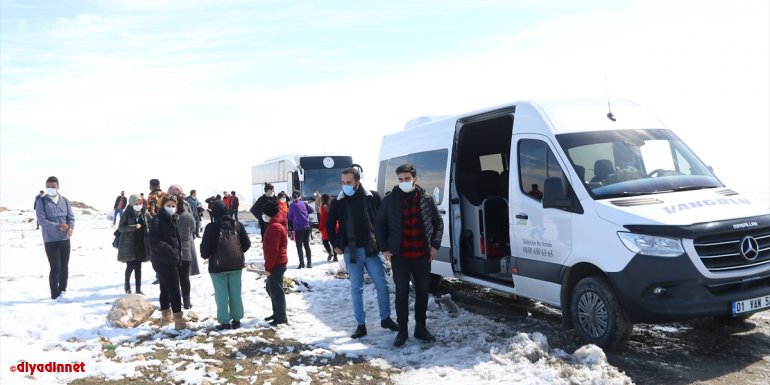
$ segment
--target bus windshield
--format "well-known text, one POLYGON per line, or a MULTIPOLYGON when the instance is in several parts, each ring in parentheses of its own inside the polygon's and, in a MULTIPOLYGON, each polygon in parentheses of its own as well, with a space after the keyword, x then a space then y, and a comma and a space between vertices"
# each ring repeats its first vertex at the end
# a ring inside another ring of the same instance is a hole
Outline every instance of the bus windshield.
POLYGON ((302 184, 301 192, 304 200, 314 200, 313 191, 318 190, 320 194, 329 193, 333 198, 338 195, 341 190, 340 177, 342 170, 352 166, 352 158, 348 156, 318 156, 314 157, 301 157, 300 164, 304 171, 304 180, 302 184))
POLYGON ((564 150, 576 172, 582 179, 591 195, 596 199, 652 194, 697 189, 723 187, 723 185, 709 169, 672 131, 665 129, 647 129, 573 133, 557 135, 557 140, 564 150))

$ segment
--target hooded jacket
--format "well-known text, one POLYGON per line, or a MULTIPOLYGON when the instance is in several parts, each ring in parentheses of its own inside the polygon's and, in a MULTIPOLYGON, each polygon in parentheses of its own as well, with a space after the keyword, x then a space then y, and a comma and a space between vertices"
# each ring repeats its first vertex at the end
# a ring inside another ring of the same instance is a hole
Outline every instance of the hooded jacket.
POLYGON ((290 221, 292 230, 301 230, 310 229, 309 218, 309 214, 315 213, 313 209, 310 205, 303 201, 299 200, 291 204, 288 209, 288 215, 287 219, 290 221))
POLYGON ((265 232, 263 243, 263 252, 265 263, 265 271, 272 272, 274 267, 288 264, 287 249, 287 223, 286 214, 279 210, 271 219, 265 232))
POLYGON ((67 199, 63 196, 59 195, 58 202, 54 202, 50 196, 46 195, 40 199, 37 205, 36 210, 37 223, 40 225, 44 243, 68 240, 69 238, 66 231, 62 231, 59 226, 64 223, 68 224, 70 228, 74 228, 75 219, 73 210, 67 199))
POLYGON ((138 261, 147 262, 146 243, 146 236, 148 231, 150 220, 150 216, 143 207, 138 213, 130 205, 121 216, 118 229, 121 234, 119 245, 117 258, 119 262, 127 262, 138 261), (140 229, 136 229, 136 224, 141 224, 140 229))
MULTIPOLYGON (((401 250, 402 230, 402 221, 401 198, 405 193, 396 185, 391 192, 383 199, 375 220, 375 230, 379 251, 389 251, 395 256, 399 256, 401 250)), ((433 197, 426 193, 421 187, 416 185, 414 193, 419 194, 419 208, 425 244, 438 250, 441 246, 441 239, 443 235, 443 220, 439 213, 433 197)), ((426 249, 426 256, 431 250, 426 249)))

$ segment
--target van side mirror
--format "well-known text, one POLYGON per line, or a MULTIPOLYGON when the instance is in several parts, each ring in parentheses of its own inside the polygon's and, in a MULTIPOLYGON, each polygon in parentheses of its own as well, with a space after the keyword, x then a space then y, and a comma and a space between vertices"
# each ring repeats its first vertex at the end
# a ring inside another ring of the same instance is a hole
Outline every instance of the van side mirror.
POLYGON ((302 167, 298 166, 297 169, 298 179, 300 182, 304 182, 305 178, 304 177, 304 170, 302 167))
POLYGON ((571 200, 566 198, 565 189, 561 178, 553 177, 545 180, 543 192, 543 199, 542 203, 544 208, 550 208, 569 209, 573 206, 571 200))

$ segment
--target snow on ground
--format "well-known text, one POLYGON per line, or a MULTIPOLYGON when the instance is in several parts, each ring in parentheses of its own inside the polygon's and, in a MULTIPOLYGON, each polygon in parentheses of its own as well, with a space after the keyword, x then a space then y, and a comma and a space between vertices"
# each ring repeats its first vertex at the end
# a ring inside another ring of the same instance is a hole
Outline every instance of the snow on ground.
MULTIPOLYGON (((9 210, 0 214, 0 378, 17 383, 65 382, 88 376, 102 376, 112 380, 138 376, 137 367, 158 366, 181 381, 198 385, 204 378, 216 383, 206 369, 217 364, 209 359, 216 337, 235 344, 243 331, 212 332, 216 312, 211 281, 201 259, 202 274, 191 278, 193 311, 204 321, 190 323, 191 329, 176 337, 167 329, 160 331, 146 323, 134 329, 114 328, 106 323, 106 316, 113 302, 123 296, 124 265, 116 260, 117 251, 111 246, 113 227, 103 213, 86 213, 76 208, 76 224, 72 242, 68 295, 74 302, 66 304, 53 304, 50 299, 47 278, 49 270, 40 232, 35 229, 33 211, 9 210), (85 373, 35 373, 35 381, 20 373, 12 373, 10 367, 22 361, 33 363, 85 363, 85 373), (194 363, 177 369, 157 360, 141 360, 152 348, 138 342, 150 340, 174 351, 194 352, 189 359, 194 363), (104 354, 104 346, 112 346, 117 357, 111 361, 104 354), (203 343, 189 336, 205 336, 203 343)), ((431 298, 429 305, 428 326, 437 339, 435 343, 425 344, 411 336, 405 346, 396 348, 391 344, 396 333, 380 328, 374 286, 368 283, 365 288, 368 335, 358 341, 348 337, 356 327, 352 312, 348 281, 332 275, 341 267, 327 261, 319 240, 313 242, 314 268, 297 270, 297 256, 293 241, 289 243, 289 269, 286 276, 308 283, 309 289, 287 295, 289 324, 277 328, 277 337, 293 339, 316 348, 299 354, 325 359, 340 355, 366 358, 374 365, 384 368, 399 368, 402 372, 390 380, 401 384, 424 383, 483 384, 515 383, 536 384, 628 384, 632 380, 607 363, 603 350, 591 345, 584 346, 572 354, 550 346, 541 333, 519 333, 508 326, 461 309, 454 313, 447 311, 431 298)), ((270 302, 264 290, 264 278, 252 271, 243 271, 243 293, 246 315, 242 323, 246 330, 270 327, 262 319, 271 313, 270 302)), ((157 304, 158 286, 150 284, 155 276, 150 263, 144 263, 142 289, 152 303, 157 304)), ((258 235, 251 234, 252 247, 247 253, 247 263, 260 269, 263 263, 258 235)), ((289 374, 296 383, 311 383, 308 374, 318 370, 314 367, 299 366, 290 368, 289 374)), ((253 380, 259 373, 244 373, 253 380)), ((411 319, 410 332, 415 327, 411 319)))

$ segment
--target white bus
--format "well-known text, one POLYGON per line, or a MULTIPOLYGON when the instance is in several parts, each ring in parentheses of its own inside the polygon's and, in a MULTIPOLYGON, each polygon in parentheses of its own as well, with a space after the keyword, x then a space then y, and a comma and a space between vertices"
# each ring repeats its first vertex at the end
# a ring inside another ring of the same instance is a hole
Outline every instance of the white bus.
MULTIPOLYGON (((360 168, 360 166, 354 164, 351 156, 307 155, 282 155, 265 161, 252 167, 252 204, 264 191, 265 183, 273 184, 276 193, 284 191, 291 196, 292 191, 297 190, 301 192, 303 200, 310 202, 314 201, 314 191, 318 190, 320 194, 328 193, 335 198, 341 190, 340 175, 342 170, 354 166, 360 168)), ((316 215, 310 215, 311 223, 316 225, 317 221, 316 215)))

